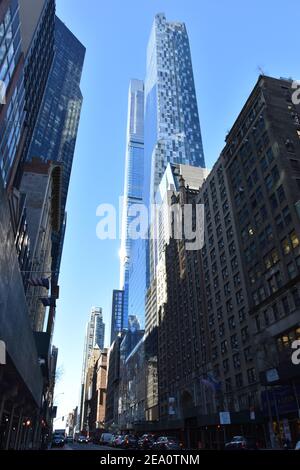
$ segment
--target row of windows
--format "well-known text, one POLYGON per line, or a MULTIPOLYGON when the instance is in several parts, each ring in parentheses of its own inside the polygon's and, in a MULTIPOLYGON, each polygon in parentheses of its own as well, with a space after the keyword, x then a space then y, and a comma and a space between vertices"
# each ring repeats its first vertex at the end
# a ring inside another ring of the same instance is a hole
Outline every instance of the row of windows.
POLYGON ((279 351, 281 351, 287 348, 290 350, 293 341, 300 339, 300 327, 297 327, 277 337, 277 347, 279 351))
POLYGON ((291 290, 290 297, 286 296, 281 297, 278 301, 255 316, 255 322, 257 331, 261 331, 262 329, 267 327, 273 323, 288 315, 296 309, 300 307, 300 297, 298 289, 295 288, 291 290))
MULTIPOLYGON (((257 381, 257 377, 256 372, 254 367, 250 367, 252 368, 247 369, 247 381, 249 385, 253 384, 257 381)), ((241 372, 235 375, 235 386, 236 388, 240 388, 244 386, 244 380, 243 373, 241 372)), ((226 389, 227 393, 228 392, 232 391, 232 381, 229 377, 225 379, 226 389)), ((214 368, 215 375, 218 377, 220 376, 220 369, 218 364, 214 368)), ((223 366, 224 372, 227 368, 227 362, 223 362, 223 366)), ((229 367, 228 370, 229 372, 229 367)))
MULTIPOLYGON (((239 345, 238 338, 237 334, 233 334, 230 338, 230 342, 232 350, 239 348, 239 345)), ((249 338, 249 331, 248 326, 246 326, 241 329, 241 338, 243 343, 247 342, 249 338)), ((225 355, 228 351, 228 340, 226 339, 221 342, 221 353, 225 355)), ((219 330, 218 335, 222 338, 225 334, 225 325, 223 322, 220 326, 219 324, 219 330)), ((216 342, 217 335, 216 330, 212 330, 210 333, 210 338, 212 343, 216 342)))

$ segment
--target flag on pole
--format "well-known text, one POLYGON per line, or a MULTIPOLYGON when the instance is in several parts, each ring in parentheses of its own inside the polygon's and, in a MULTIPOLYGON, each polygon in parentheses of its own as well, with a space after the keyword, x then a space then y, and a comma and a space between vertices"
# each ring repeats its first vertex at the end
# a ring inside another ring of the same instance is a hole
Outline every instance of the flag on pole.
POLYGON ((31 278, 28 280, 28 284, 32 286, 38 286, 46 288, 48 291, 50 287, 49 278, 40 278, 34 277, 36 278, 31 278))
POLYGON ((207 373, 205 378, 202 378, 201 380, 203 384, 209 388, 214 392, 220 391, 221 389, 221 382, 216 379, 212 374, 208 373, 207 373))

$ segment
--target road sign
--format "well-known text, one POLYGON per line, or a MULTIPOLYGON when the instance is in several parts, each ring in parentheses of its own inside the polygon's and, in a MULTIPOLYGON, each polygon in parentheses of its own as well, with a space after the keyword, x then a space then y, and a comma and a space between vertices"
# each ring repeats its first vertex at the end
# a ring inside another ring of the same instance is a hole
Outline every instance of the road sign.
POLYGON ((219 412, 220 424, 223 425, 231 424, 230 412, 226 411, 222 411, 224 412, 219 412))

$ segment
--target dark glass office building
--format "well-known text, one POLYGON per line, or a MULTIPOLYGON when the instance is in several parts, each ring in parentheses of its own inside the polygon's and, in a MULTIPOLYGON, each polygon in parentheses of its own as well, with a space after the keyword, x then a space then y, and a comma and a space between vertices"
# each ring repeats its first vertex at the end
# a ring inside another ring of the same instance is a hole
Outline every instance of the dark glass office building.
MULTIPOLYGON (((80 88, 80 83, 85 54, 85 48, 57 16, 55 22, 55 56, 45 92, 38 120, 29 149, 27 156, 27 160, 38 157, 45 161, 51 160, 61 162, 63 166, 62 192, 61 203, 61 218, 64 222, 66 202, 73 159, 82 103, 82 94, 80 88)), ((53 241, 53 271, 58 272, 60 263, 65 228, 63 222, 60 231, 53 241)))
POLYGON ((122 332, 124 327, 123 320, 124 297, 124 291, 122 290, 113 290, 112 303, 111 329, 111 345, 116 338, 117 338, 118 334, 122 332))

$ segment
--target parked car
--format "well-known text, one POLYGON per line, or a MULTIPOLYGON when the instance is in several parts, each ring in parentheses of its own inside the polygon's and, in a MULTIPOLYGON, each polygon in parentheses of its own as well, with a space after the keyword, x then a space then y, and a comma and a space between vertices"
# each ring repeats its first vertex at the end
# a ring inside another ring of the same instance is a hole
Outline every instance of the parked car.
POLYGON ((124 435, 119 435, 115 436, 115 438, 113 442, 113 447, 121 447, 125 437, 124 435))
POLYGON ((250 437, 238 436, 234 436, 231 440, 231 441, 225 444, 225 450, 257 450, 259 447, 257 442, 255 438, 250 437))
POLYGON ((68 443, 73 443, 73 437, 71 436, 67 436, 65 440, 67 444, 68 443))
POLYGON ((103 445, 110 445, 113 437, 113 434, 111 433, 102 433, 101 437, 100 438, 100 444, 103 445))
POLYGON ((155 440, 154 436, 151 434, 145 434, 141 436, 141 437, 138 441, 138 448, 142 450, 146 450, 151 449, 155 440))
POLYGON ((151 448, 153 450, 180 450, 184 447, 183 446, 176 437, 172 436, 160 436, 153 444, 151 448))
POLYGON ((87 436, 80 435, 78 438, 77 442, 81 444, 84 443, 84 444, 88 444, 89 440, 87 436))
POLYGON ((296 450, 300 451, 300 440, 298 441, 297 442, 295 446, 295 450, 296 450))
POLYGON ((60 435, 54 435, 51 443, 51 447, 63 447, 65 443, 65 441, 64 436, 60 435))
POLYGON ((126 449, 137 449, 138 447, 138 439, 134 435, 128 434, 126 435, 125 435, 123 440, 120 446, 119 447, 126 449))

